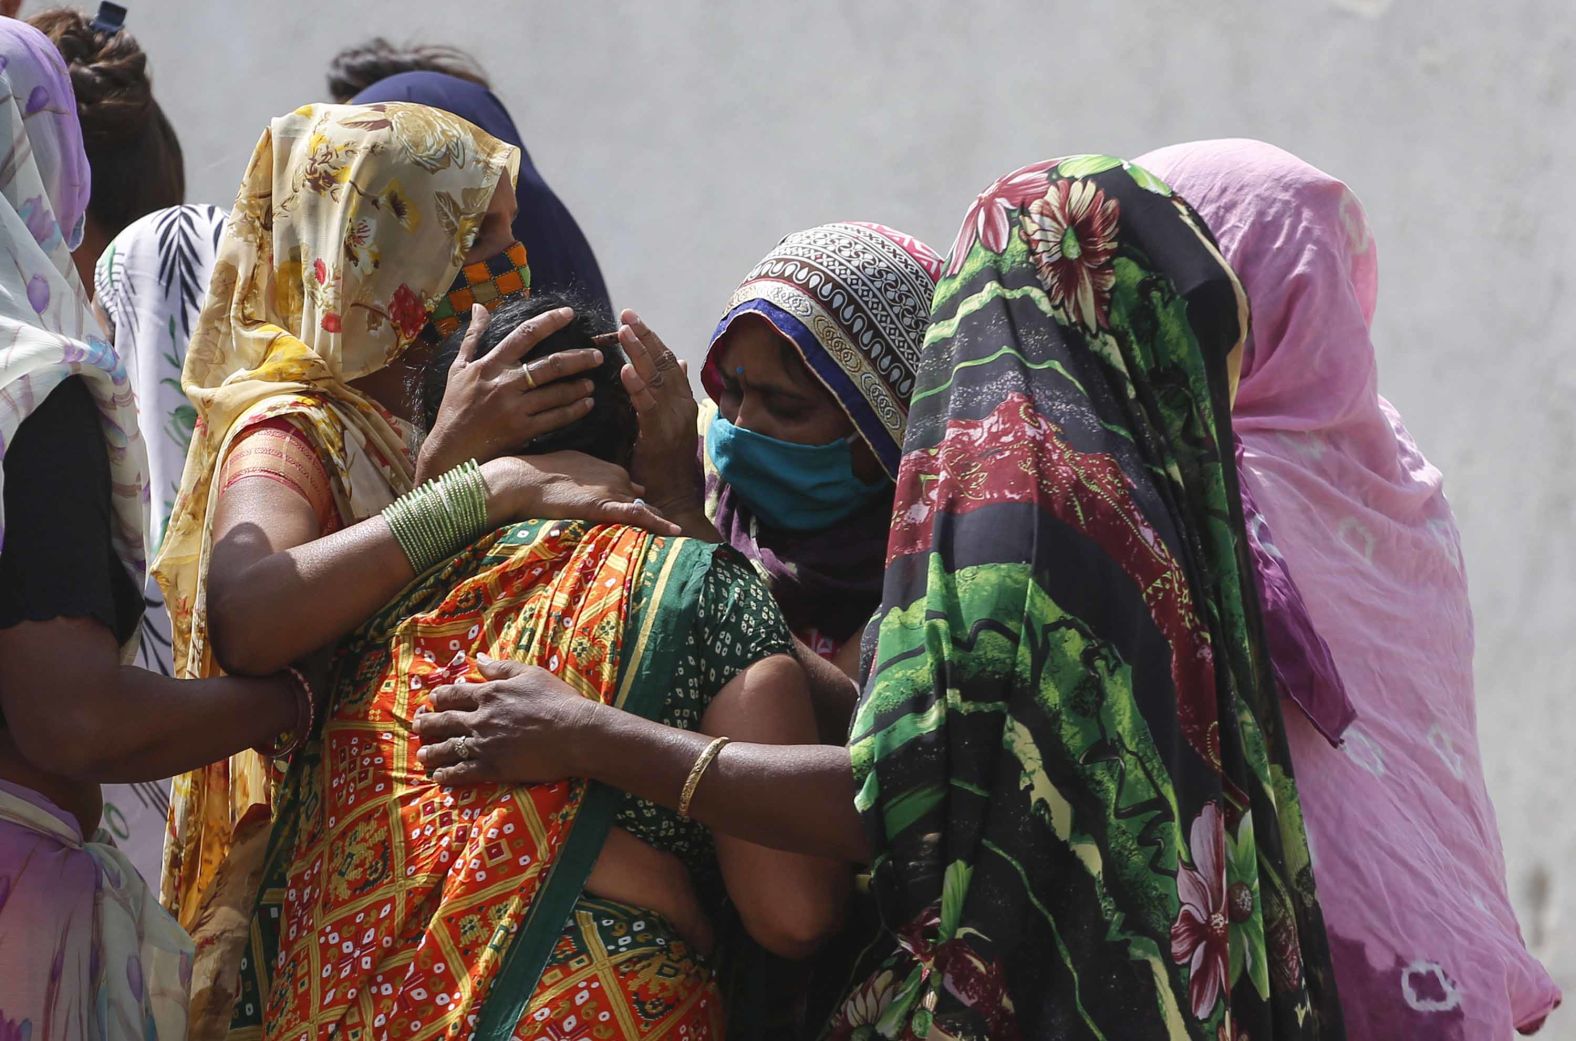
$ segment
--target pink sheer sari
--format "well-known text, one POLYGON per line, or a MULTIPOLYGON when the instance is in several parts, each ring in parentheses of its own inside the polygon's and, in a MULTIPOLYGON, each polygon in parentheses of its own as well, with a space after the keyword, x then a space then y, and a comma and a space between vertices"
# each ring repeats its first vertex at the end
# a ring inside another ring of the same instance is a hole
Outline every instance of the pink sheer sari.
POLYGON ((1472 663, 1474 631, 1459 537, 1439 472, 1423 457, 1394 409, 1379 394, 1370 327, 1377 296, 1377 256, 1361 205, 1344 184, 1275 147, 1241 139, 1174 146, 1137 160, 1188 199, 1207 221, 1250 296, 1254 325, 1232 422, 1245 448, 1244 474, 1320 635, 1327 641, 1357 715, 1336 749, 1297 712, 1285 716, 1350 1038, 1358 1040, 1496 1041, 1536 1029, 1561 998, 1557 986, 1526 948, 1507 895, 1502 848, 1478 753, 1472 663))

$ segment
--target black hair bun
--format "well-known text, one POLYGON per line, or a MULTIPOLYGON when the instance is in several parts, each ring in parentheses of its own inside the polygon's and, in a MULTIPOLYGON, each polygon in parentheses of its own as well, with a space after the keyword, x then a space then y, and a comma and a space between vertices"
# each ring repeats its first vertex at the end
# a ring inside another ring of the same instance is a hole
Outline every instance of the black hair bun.
POLYGON ((92 191, 87 213, 107 239, 143 215, 185 201, 184 159, 177 135, 154 97, 146 53, 130 33, 100 31, 86 13, 61 7, 38 14, 27 20, 55 43, 67 65, 75 97, 84 146, 92 172, 92 191))
POLYGON ((53 41, 67 63, 86 146, 125 143, 145 133, 156 109, 146 55, 133 36, 123 30, 112 34, 95 30, 87 14, 62 7, 35 15, 28 21, 53 41))

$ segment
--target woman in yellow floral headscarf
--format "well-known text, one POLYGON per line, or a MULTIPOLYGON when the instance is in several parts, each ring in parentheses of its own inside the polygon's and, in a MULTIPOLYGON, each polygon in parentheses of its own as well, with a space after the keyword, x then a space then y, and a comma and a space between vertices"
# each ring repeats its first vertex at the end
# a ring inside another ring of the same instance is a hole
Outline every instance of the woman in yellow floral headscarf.
MULTIPOLYGON (((179 494, 155 571, 171 608, 176 669, 183 678, 274 671, 333 644, 414 577, 413 569, 379 512, 424 477, 474 457, 483 462, 489 523, 553 514, 557 484, 540 480, 541 466, 489 455, 585 414, 583 382, 553 380, 597 363, 597 351, 582 351, 550 366, 526 368, 511 363, 570 316, 554 312, 452 381, 441 418, 419 461, 411 450, 409 386, 431 352, 413 345, 458 272, 466 296, 484 302, 501 288, 528 289, 526 257, 510 231, 518 152, 459 118, 417 105, 367 106, 308 106, 273 121, 253 154, 217 255, 207 299, 187 355, 182 385, 200 414, 179 494)), ((268 832, 271 788, 277 776, 262 754, 247 752, 176 779, 160 895, 197 942, 190 1034, 195 1040, 222 1032, 234 999, 237 969, 268 832)), ((650 523, 621 470, 584 463, 577 476, 599 485, 605 519, 650 523)))

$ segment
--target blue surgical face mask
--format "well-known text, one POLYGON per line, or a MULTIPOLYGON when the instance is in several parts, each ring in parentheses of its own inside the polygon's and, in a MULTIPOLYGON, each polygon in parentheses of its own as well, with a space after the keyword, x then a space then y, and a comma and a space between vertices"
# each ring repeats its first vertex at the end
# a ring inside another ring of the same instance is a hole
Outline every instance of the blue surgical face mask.
POLYGON ((719 413, 713 417, 706 434, 707 451, 720 476, 763 523, 789 531, 804 532, 823 530, 846 518, 882 494, 891 495, 892 483, 884 478, 870 485, 853 474, 852 447, 854 435, 823 445, 807 445, 775 439, 733 424, 719 413))

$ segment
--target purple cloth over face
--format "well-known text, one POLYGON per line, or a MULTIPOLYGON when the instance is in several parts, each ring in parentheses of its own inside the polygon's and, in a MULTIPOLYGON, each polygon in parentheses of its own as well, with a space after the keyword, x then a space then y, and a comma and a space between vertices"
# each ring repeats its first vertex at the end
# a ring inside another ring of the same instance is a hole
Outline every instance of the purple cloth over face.
POLYGON ((1318 731, 1334 746, 1340 746, 1342 734, 1357 716, 1326 641, 1315 630, 1303 598, 1273 540, 1273 536, 1254 499, 1244 472, 1244 449, 1239 440, 1235 450, 1248 544, 1252 560, 1268 650, 1279 691, 1302 711, 1318 731))

